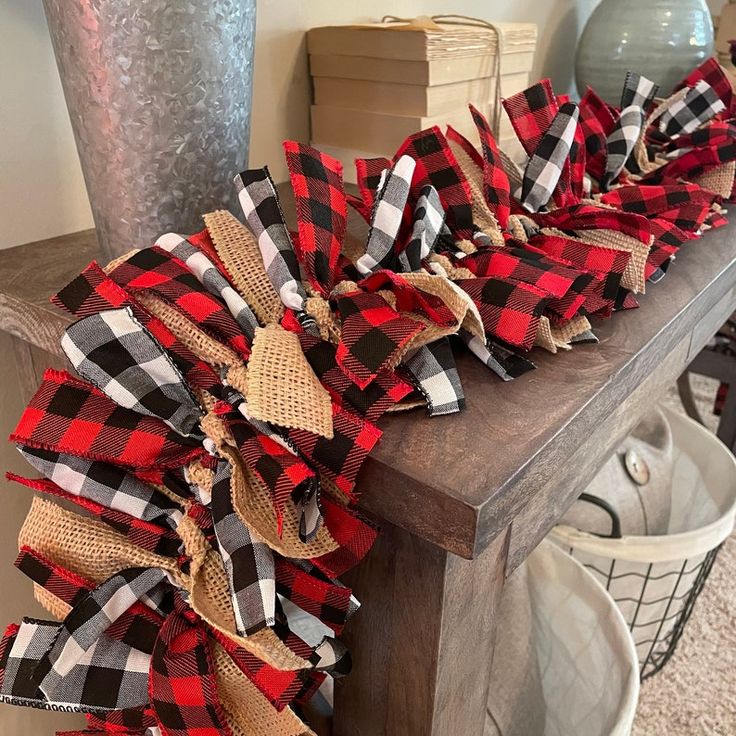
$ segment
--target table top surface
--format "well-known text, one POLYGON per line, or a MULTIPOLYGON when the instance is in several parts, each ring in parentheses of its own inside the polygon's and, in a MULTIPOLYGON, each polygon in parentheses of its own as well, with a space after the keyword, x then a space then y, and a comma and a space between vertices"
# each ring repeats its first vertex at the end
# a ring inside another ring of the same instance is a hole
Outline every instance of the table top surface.
MULTIPOLYGON (((657 368, 658 359, 700 325, 706 325, 693 343, 695 354, 719 325, 709 323, 709 314, 731 293, 736 283, 736 225, 729 225, 683 247, 662 283, 647 286, 647 293, 638 297, 641 307, 593 324, 600 344, 580 345, 554 356, 537 348, 530 353, 538 369, 506 384, 470 355, 459 355, 458 365, 468 408, 456 415, 429 419, 421 410, 385 416, 380 425, 384 432, 382 441, 366 463, 360 477, 361 503, 372 513, 465 558, 477 555, 530 502, 540 482, 571 458, 580 440, 611 412, 611 397, 620 402, 657 368)), ((97 253, 94 231, 83 232, 8 249, 0 253, 0 328, 53 353, 58 353, 58 338, 69 319, 47 302, 49 295, 73 278, 97 253)))

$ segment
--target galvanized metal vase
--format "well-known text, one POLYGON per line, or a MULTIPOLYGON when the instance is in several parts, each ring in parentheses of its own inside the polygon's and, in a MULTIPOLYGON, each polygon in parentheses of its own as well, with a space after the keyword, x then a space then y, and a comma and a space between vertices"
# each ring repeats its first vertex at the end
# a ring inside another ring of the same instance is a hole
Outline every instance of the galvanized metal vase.
POLYGON ((639 72, 660 85, 660 94, 667 95, 684 76, 714 53, 714 34, 712 21, 706 0, 603 0, 590 17, 579 42, 576 58, 576 82, 581 95, 589 84, 609 103, 618 105, 626 71, 631 70, 639 72))
POLYGON ((176 0, 43 0, 103 255, 109 259, 136 247, 146 247, 167 230, 189 233, 202 229, 201 214, 217 207, 235 207, 232 179, 247 164, 250 118, 256 0, 209 0, 205 3, 176 0))

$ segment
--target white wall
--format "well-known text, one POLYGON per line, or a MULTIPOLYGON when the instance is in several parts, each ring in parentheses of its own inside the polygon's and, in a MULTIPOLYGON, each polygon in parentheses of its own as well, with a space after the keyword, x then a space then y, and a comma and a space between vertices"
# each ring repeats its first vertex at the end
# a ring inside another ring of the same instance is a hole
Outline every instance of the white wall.
POLYGON ((91 214, 44 15, 41 0, 0 0, 0 224, 0 248, 92 227, 91 214))
MULTIPOLYGON (((40 0, 0 0, 0 200, 1 248, 92 227, 91 214, 40 0)), ((452 12, 501 21, 534 21, 541 26, 537 73, 552 76, 558 89, 567 89, 572 83, 572 60, 577 36, 596 0, 464 0, 452 3, 441 0, 365 0, 337 3, 331 0, 259 0, 258 11, 251 154, 253 166, 268 163, 277 179, 286 178, 280 143, 285 138, 308 140, 308 108, 310 91, 303 31, 315 25, 374 20, 387 13, 405 16, 452 12)))

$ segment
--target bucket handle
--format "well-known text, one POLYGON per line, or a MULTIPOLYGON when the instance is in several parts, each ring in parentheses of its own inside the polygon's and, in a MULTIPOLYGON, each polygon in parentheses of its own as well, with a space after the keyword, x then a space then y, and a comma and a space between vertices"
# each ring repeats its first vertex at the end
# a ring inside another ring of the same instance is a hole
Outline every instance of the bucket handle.
POLYGON ((599 534, 594 535, 602 538, 621 539, 622 537, 620 517, 612 505, 603 499, 588 493, 580 493, 579 500, 595 505, 607 513, 611 520, 611 532, 609 535, 599 534))

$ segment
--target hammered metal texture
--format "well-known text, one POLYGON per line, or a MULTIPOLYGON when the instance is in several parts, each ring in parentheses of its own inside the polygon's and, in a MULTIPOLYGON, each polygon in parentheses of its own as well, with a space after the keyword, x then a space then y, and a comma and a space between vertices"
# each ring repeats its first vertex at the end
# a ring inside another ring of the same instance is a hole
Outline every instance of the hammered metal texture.
POLYGON ((149 246, 161 233, 171 230, 188 233, 203 229, 201 214, 222 207, 237 210, 232 178, 246 166, 248 151, 256 6, 253 0, 43 0, 103 255, 110 259, 135 247, 149 246))

